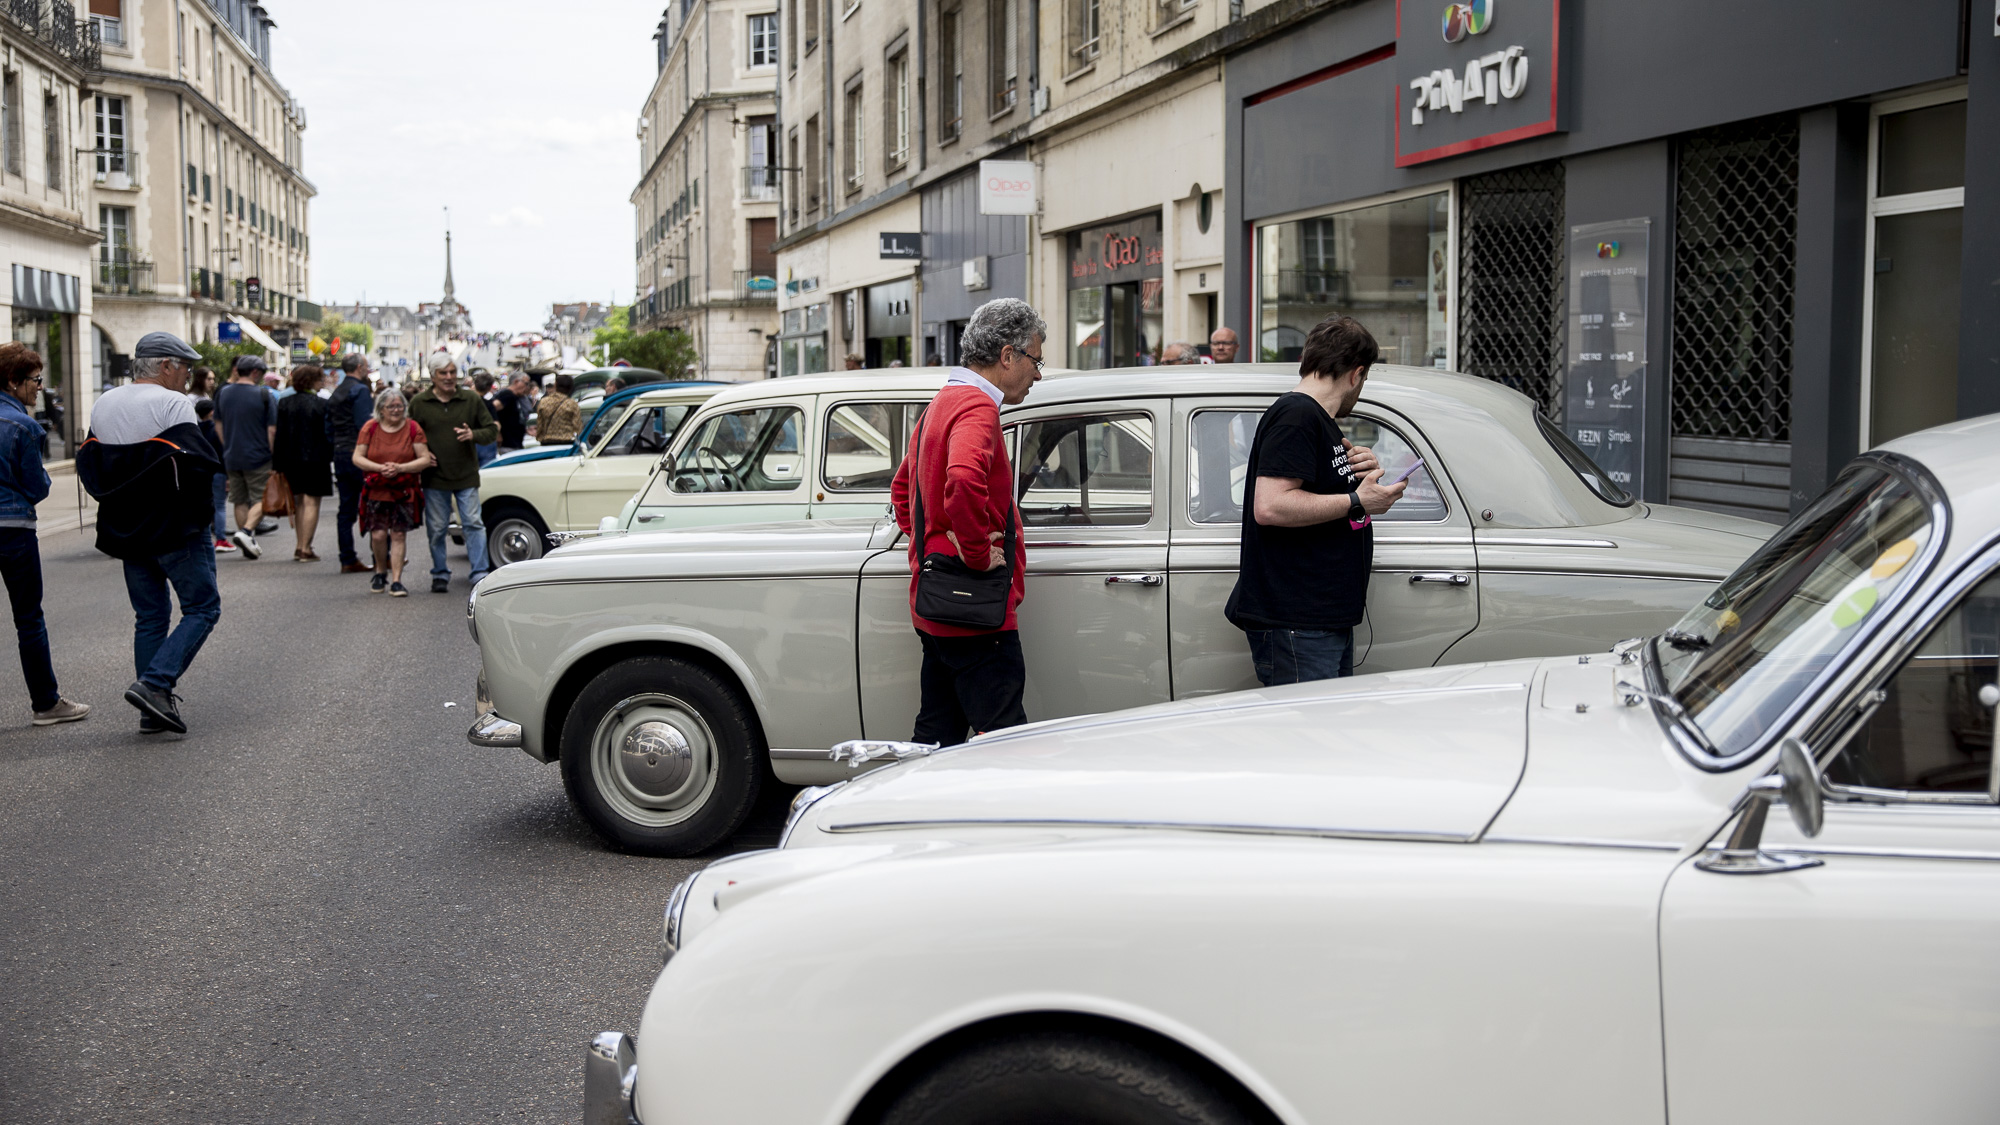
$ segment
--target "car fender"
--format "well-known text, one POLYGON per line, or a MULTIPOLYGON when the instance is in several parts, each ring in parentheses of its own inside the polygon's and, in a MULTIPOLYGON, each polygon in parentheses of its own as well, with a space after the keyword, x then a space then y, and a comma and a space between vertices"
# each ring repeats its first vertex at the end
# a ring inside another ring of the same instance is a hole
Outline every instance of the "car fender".
POLYGON ((625 626, 579 635, 570 646, 561 652, 551 670, 550 684, 560 683, 579 665, 610 649, 628 646, 671 646, 696 649, 726 669, 750 702, 761 728, 768 729, 771 704, 763 683, 731 646, 705 631, 680 625, 647 623, 625 626))

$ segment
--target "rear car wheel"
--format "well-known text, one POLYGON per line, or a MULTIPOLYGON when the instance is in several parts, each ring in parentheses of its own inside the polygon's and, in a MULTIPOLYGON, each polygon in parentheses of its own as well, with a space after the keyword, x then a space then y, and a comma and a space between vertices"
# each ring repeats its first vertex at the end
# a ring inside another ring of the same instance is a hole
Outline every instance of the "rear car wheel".
POLYGON ((897 1095, 878 1120, 880 1125, 1037 1125, 1058 1121, 1066 1125, 1250 1125, 1256 1119, 1207 1079, 1188 1068, 1120 1039, 1078 1032, 1046 1032, 1015 1035, 983 1042, 944 1060, 897 1095))
POLYGON ((573 804, 597 833, 614 846, 639 854, 680 857, 700 853, 731 835, 752 812, 763 777, 763 749, 749 705, 733 685, 705 667, 670 657, 633 657, 606 669, 585 686, 566 716, 561 732, 560 755, 564 783, 573 804))
POLYGON ((482 507, 482 517, 487 529, 487 548, 492 569, 498 569, 508 564, 542 557, 547 551, 547 527, 531 507, 524 504, 503 502, 482 507))

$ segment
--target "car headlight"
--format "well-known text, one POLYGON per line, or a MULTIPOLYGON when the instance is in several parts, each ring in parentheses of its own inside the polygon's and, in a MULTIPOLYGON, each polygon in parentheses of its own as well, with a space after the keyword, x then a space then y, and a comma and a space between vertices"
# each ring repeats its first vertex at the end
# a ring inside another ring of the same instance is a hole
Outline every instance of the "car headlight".
POLYGON ((469 632, 476 645, 479 641, 476 620, 476 596, 468 600, 465 611, 469 632))
POLYGON ((677 952, 680 944, 682 920, 694 878, 690 876, 676 885, 671 894, 664 913, 662 935, 660 941, 660 953, 663 966, 670 961, 677 952))
POLYGON ((847 781, 841 781, 830 785, 805 787, 795 797, 791 805, 779 842, 779 848, 785 847, 793 828, 811 806, 832 792, 845 785, 847 781))

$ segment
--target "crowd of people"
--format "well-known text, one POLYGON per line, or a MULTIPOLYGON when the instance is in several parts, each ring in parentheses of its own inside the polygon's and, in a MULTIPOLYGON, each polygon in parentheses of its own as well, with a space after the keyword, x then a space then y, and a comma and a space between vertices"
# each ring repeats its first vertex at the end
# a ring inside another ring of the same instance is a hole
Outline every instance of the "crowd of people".
MULTIPOLYGON (((456 359, 442 350, 424 360, 425 384, 383 382, 366 355, 347 355, 333 374, 313 363, 293 367, 281 381, 257 355, 237 357, 222 384, 193 347, 170 333, 153 332, 134 346, 132 381, 100 395, 75 462, 80 482, 98 502, 96 545, 123 563, 127 593, 135 614, 135 680, 124 696, 138 711, 142 733, 186 732, 175 688, 221 616, 217 557, 262 558, 267 514, 289 513, 295 533, 294 563, 313 563, 322 501, 337 494, 336 537, 340 573, 369 573, 369 591, 402 598, 408 533, 422 527, 429 539, 432 593, 449 593, 453 576, 446 553, 454 514, 469 557, 469 584, 476 585, 490 567, 478 497, 480 465, 523 443, 536 402, 532 378, 519 374, 498 393, 483 373, 462 389, 456 359), (356 529, 370 545, 368 562, 359 556, 356 529)), ((42 360, 23 343, 0 345, 0 571, 9 592, 36 726, 75 721, 90 714, 90 706, 62 698, 55 675, 44 615, 35 507, 50 491, 38 441, 44 429, 26 410, 40 389, 42 360)), ((581 425, 566 376, 547 398, 559 427, 581 425)))

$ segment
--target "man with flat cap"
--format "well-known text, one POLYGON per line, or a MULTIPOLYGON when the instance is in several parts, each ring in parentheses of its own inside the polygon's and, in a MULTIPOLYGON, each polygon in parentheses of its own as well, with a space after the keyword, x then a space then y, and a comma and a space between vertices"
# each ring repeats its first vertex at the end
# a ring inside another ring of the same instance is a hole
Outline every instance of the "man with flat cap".
POLYGON ((173 690, 219 619, 220 605, 210 524, 214 516, 211 483, 220 466, 216 452, 202 436, 193 405, 184 393, 191 368, 201 357, 186 342, 165 331, 142 336, 133 352, 133 382, 102 394, 92 410, 90 432, 75 459, 80 480, 98 502, 97 547, 123 561, 126 584, 136 618, 134 652, 138 677, 124 697, 139 710, 141 733, 186 732, 173 690), (180 602, 181 619, 169 632, 174 597, 180 602))

